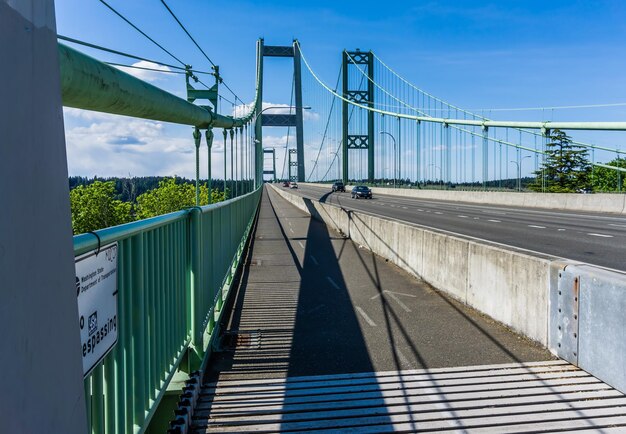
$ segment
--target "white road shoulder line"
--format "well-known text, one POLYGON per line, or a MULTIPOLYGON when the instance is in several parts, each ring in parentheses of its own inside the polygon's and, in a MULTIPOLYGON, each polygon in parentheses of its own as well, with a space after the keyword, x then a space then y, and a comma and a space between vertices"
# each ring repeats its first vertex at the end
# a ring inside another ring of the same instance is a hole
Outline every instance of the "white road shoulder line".
POLYGON ((357 311, 370 326, 375 327, 376 327, 376 323, 369 317, 361 307, 357 306, 355 306, 355 308, 357 311))

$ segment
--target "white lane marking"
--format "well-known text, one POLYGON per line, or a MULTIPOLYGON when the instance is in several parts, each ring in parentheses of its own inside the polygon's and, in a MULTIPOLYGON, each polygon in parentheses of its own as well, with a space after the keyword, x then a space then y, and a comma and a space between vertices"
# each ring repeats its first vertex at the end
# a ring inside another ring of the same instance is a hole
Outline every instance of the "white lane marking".
POLYGON ((614 237, 611 235, 596 233, 588 233, 587 235, 599 237, 610 238, 614 237))
POLYGON ((477 217, 474 217, 473 220, 478 220, 481 218, 477 217))
POLYGON ((319 263, 316 258, 312 255, 310 255, 311 260, 313 261, 315 265, 319 265, 319 263))
POLYGON ((392 292, 387 292, 388 296, 398 303, 402 309, 409 313, 411 312, 410 308, 405 304, 392 292))
POLYGON ((563 231, 567 230, 563 228, 559 228, 559 229, 556 230, 558 231, 563 231))
POLYGON ((441 212, 435 212, 435 214, 440 215, 444 214, 441 212))
POLYGON ((376 327, 376 323, 369 317, 361 307, 357 306, 355 306, 355 307, 357 311, 370 326, 375 327, 376 327))
POLYGON ((304 244, 300 241, 298 241, 298 243, 302 249, 306 249, 305 248, 304 244))
POLYGON ((464 215, 458 215, 458 217, 463 218, 468 218, 468 216, 464 215))
POLYGON ((294 233, 293 229, 291 228, 288 229, 292 232, 290 233, 294 233))
POLYGON ((609 226, 620 227, 625 227, 626 229, 626 225, 620 224, 609 224, 609 226))
POLYGON ((545 226, 533 225, 528 225, 528 227, 541 229, 545 229, 546 228, 545 226))
POLYGON ((292 222, 290 221, 288 221, 289 226, 292 226, 292 222))
POLYGON ((506 215, 506 213, 505 212, 501 212, 493 211, 489 210, 491 211, 481 211, 482 213, 491 214, 502 215, 506 215))
POLYGON ((337 283, 329 276, 327 276, 327 279, 333 287, 334 287, 338 290, 340 290, 341 289, 337 283))
POLYGON ((403 206, 402 209, 403 209, 407 210, 408 208, 403 206))
POLYGON ((421 209, 418 209, 418 211, 422 212, 425 210, 421 209))
POLYGON ((486 221, 491 222, 499 223, 501 222, 500 220, 490 219, 486 221))

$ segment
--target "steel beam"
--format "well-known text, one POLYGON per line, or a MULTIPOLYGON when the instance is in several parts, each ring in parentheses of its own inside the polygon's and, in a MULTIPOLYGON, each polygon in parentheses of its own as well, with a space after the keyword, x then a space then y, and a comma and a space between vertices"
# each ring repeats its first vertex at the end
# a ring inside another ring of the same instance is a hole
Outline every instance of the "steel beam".
POLYGON ((246 123, 250 117, 238 118, 223 116, 189 102, 126 73, 62 44, 58 44, 61 75, 62 98, 64 106, 161 121, 195 126, 202 129, 210 127, 228 128, 239 127, 246 123))

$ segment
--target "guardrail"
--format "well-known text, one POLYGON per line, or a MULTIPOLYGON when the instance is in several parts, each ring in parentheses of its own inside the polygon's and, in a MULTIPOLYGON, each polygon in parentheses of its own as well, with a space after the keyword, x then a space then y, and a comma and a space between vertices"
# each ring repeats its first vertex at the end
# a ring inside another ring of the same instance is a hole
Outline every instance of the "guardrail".
POLYGON ((194 208, 98 231, 73 237, 75 256, 118 241, 118 342, 113 349, 85 379, 85 392, 90 433, 121 433, 144 432, 174 375, 180 369, 189 372, 200 367, 213 340, 216 321, 220 314, 249 235, 261 195, 261 187, 253 192, 218 204, 194 208))

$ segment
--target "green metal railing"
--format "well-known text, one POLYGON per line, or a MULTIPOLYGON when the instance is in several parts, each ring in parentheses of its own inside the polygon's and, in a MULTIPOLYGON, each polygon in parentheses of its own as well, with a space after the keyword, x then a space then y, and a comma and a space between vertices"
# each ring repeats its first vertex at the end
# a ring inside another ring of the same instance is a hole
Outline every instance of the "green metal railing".
POLYGON ((180 370, 186 372, 199 368, 205 359, 214 335, 214 330, 251 230, 261 194, 261 187, 253 192, 221 203, 191 209, 97 231, 98 238, 91 233, 74 236, 74 250, 76 256, 113 242, 118 242, 118 343, 85 380, 85 387, 90 434, 144 432, 175 373, 180 370))

